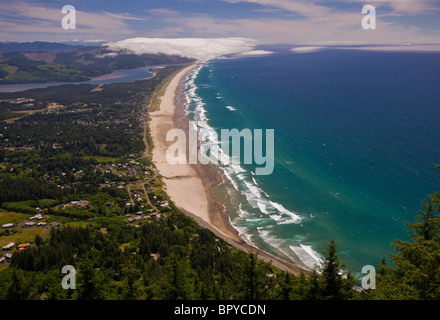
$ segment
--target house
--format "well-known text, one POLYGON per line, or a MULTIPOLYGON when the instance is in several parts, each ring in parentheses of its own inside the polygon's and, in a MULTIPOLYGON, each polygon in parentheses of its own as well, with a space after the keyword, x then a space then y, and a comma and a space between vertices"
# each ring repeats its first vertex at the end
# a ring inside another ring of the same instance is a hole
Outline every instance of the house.
POLYGON ((25 248, 29 247, 31 244, 28 242, 24 242, 26 243, 20 243, 18 246, 18 250, 23 250, 25 248))
POLYGON ((37 226, 45 226, 48 224, 45 222, 41 222, 37 223, 37 226))
POLYGON ((3 228, 10 228, 14 226, 13 223, 5 223, 7 224, 3 224, 2 227, 3 228))
POLYGON ((160 207, 164 208, 168 208, 169 209, 170 207, 168 201, 164 200, 165 201, 160 202, 160 204, 161 202, 160 207))
POLYGON ((39 220, 43 219, 43 216, 39 213, 35 215, 34 216, 29 218, 30 220, 34 220, 35 219, 39 220))
POLYGON ((8 250, 14 247, 15 246, 15 242, 10 242, 10 243, 2 247, 2 250, 8 250))
POLYGON ((7 259, 5 257, 1 257, 0 259, 0 263, 2 263, 7 259))
POLYGON ((143 219, 143 217, 141 216, 136 216, 128 218, 128 222, 132 223, 133 222, 138 221, 143 219))
POLYGON ((28 242, 21 244, 18 245, 18 250, 20 250, 20 251, 30 246, 30 243, 28 242))
POLYGON ((81 200, 77 201, 72 201, 70 202, 70 206, 75 206, 84 207, 88 209, 90 208, 90 202, 86 200, 81 200))
POLYGON ((7 260, 8 259, 12 258, 12 253, 7 253, 5 254, 4 254, 3 258, 4 256, 7 260))
POLYGON ((25 226, 30 227, 35 226, 35 222, 27 222, 26 221, 25 226))
POLYGON ((51 227, 60 227, 61 225, 61 223, 57 222, 53 222, 48 225, 51 227))

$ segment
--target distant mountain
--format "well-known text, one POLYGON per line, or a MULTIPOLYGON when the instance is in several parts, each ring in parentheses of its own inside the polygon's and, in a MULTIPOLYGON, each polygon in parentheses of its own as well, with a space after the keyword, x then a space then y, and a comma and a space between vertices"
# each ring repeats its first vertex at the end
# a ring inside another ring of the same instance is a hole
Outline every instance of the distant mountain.
POLYGON ((33 42, 35 43, 23 44, 4 43, 1 45, 9 45, 9 50, 18 49, 12 45, 18 45, 23 50, 32 48, 39 51, 18 51, 0 52, 0 84, 38 83, 51 82, 63 82, 86 81, 94 77, 110 73, 117 70, 138 68, 148 66, 188 63, 192 61, 192 59, 161 54, 135 54, 126 52, 118 53, 114 53, 104 47, 91 46, 89 47, 78 47, 55 43, 33 42))
POLYGON ((59 43, 51 42, 45 42, 38 41, 34 42, 23 42, 25 43, 17 42, 0 42, 0 52, 37 52, 58 51, 66 51, 79 49, 85 47, 83 46, 75 45, 59 43))

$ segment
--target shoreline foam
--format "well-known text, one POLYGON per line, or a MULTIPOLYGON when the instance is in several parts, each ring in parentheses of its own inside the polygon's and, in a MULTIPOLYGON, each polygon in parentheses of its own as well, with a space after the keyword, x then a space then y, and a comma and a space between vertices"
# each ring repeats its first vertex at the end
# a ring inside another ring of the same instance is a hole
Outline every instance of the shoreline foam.
POLYGON ((151 119, 149 123, 151 136, 154 144, 153 153, 153 161, 163 178, 165 190, 170 198, 180 210, 197 221, 201 226, 210 230, 235 247, 246 252, 253 252, 258 253, 259 258, 282 270, 296 274, 309 271, 248 244, 239 235, 239 231, 232 226, 229 215, 225 211, 225 206, 213 196, 212 189, 223 182, 220 170, 211 165, 169 164, 166 159, 166 150, 173 142, 166 142, 166 134, 170 129, 179 128, 188 131, 188 120, 185 108, 185 98, 182 92, 184 88, 184 82, 188 74, 199 64, 194 64, 183 69, 176 74, 169 83, 161 100, 159 110, 148 114, 151 119))

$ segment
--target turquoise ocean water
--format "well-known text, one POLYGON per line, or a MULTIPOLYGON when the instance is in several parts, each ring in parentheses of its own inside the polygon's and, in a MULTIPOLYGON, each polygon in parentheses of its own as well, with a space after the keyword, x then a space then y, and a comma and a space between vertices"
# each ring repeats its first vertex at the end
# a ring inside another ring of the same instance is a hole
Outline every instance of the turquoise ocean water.
POLYGON ((430 192, 440 189, 438 177, 440 173, 432 164, 440 162, 440 54, 427 53, 377 52, 354 50, 326 50, 300 54, 287 51, 278 51, 271 55, 225 59, 210 61, 195 70, 185 84, 189 118, 200 121, 199 125, 209 130, 203 139, 216 142, 214 131, 220 134, 220 129, 275 129, 275 166, 272 175, 257 176, 253 165, 219 165, 227 178, 225 183, 216 189, 215 195, 225 202, 233 224, 247 241, 270 253, 310 267, 317 263, 324 244, 334 239, 340 251, 340 256, 352 273, 360 273, 363 265, 377 265, 383 257, 393 252, 392 242, 396 239, 408 239, 405 221, 413 222, 422 201, 430 192))

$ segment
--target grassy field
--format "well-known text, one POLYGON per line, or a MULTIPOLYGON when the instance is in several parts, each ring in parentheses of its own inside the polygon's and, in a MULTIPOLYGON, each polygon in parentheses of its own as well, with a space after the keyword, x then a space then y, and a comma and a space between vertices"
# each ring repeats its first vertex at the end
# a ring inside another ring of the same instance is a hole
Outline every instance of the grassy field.
POLYGON ((83 158, 87 160, 89 159, 93 159, 97 161, 99 163, 117 163, 122 161, 120 160, 122 159, 113 157, 95 156, 87 156, 83 158))
MULTIPOLYGON (((31 228, 9 229, 10 234, 3 234, 0 237, 0 247, 9 244, 10 242, 14 242, 18 244, 26 242, 33 242, 37 234, 41 236, 49 229, 40 227, 31 228), (16 232, 12 233, 14 229, 16 232)), ((15 227, 21 222, 27 219, 33 215, 29 214, 19 213, 16 212, 0 211, 0 225, 7 223, 13 223, 15 227)), ((2 232, 3 233, 3 229, 0 229, 2 232)))
POLYGON ((80 227, 85 228, 89 223, 85 221, 74 221, 76 222, 71 222, 65 223, 66 226, 75 227, 80 227))
POLYGON ((18 67, 16 66, 4 64, 2 65, 0 65, 1 68, 5 71, 9 73, 9 77, 15 75, 16 71, 17 73, 18 67))
POLYGON ((6 245, 11 242, 15 242, 17 244, 28 242, 33 242, 37 234, 41 236, 49 229, 41 227, 39 228, 32 228, 20 229, 16 230, 19 232, 9 235, 4 235, 0 237, 0 247, 6 245))
POLYGON ((19 223, 27 219, 33 215, 29 214, 19 213, 14 212, 10 212, 0 211, 0 226, 7 223, 13 223, 15 227, 18 223, 19 223))

